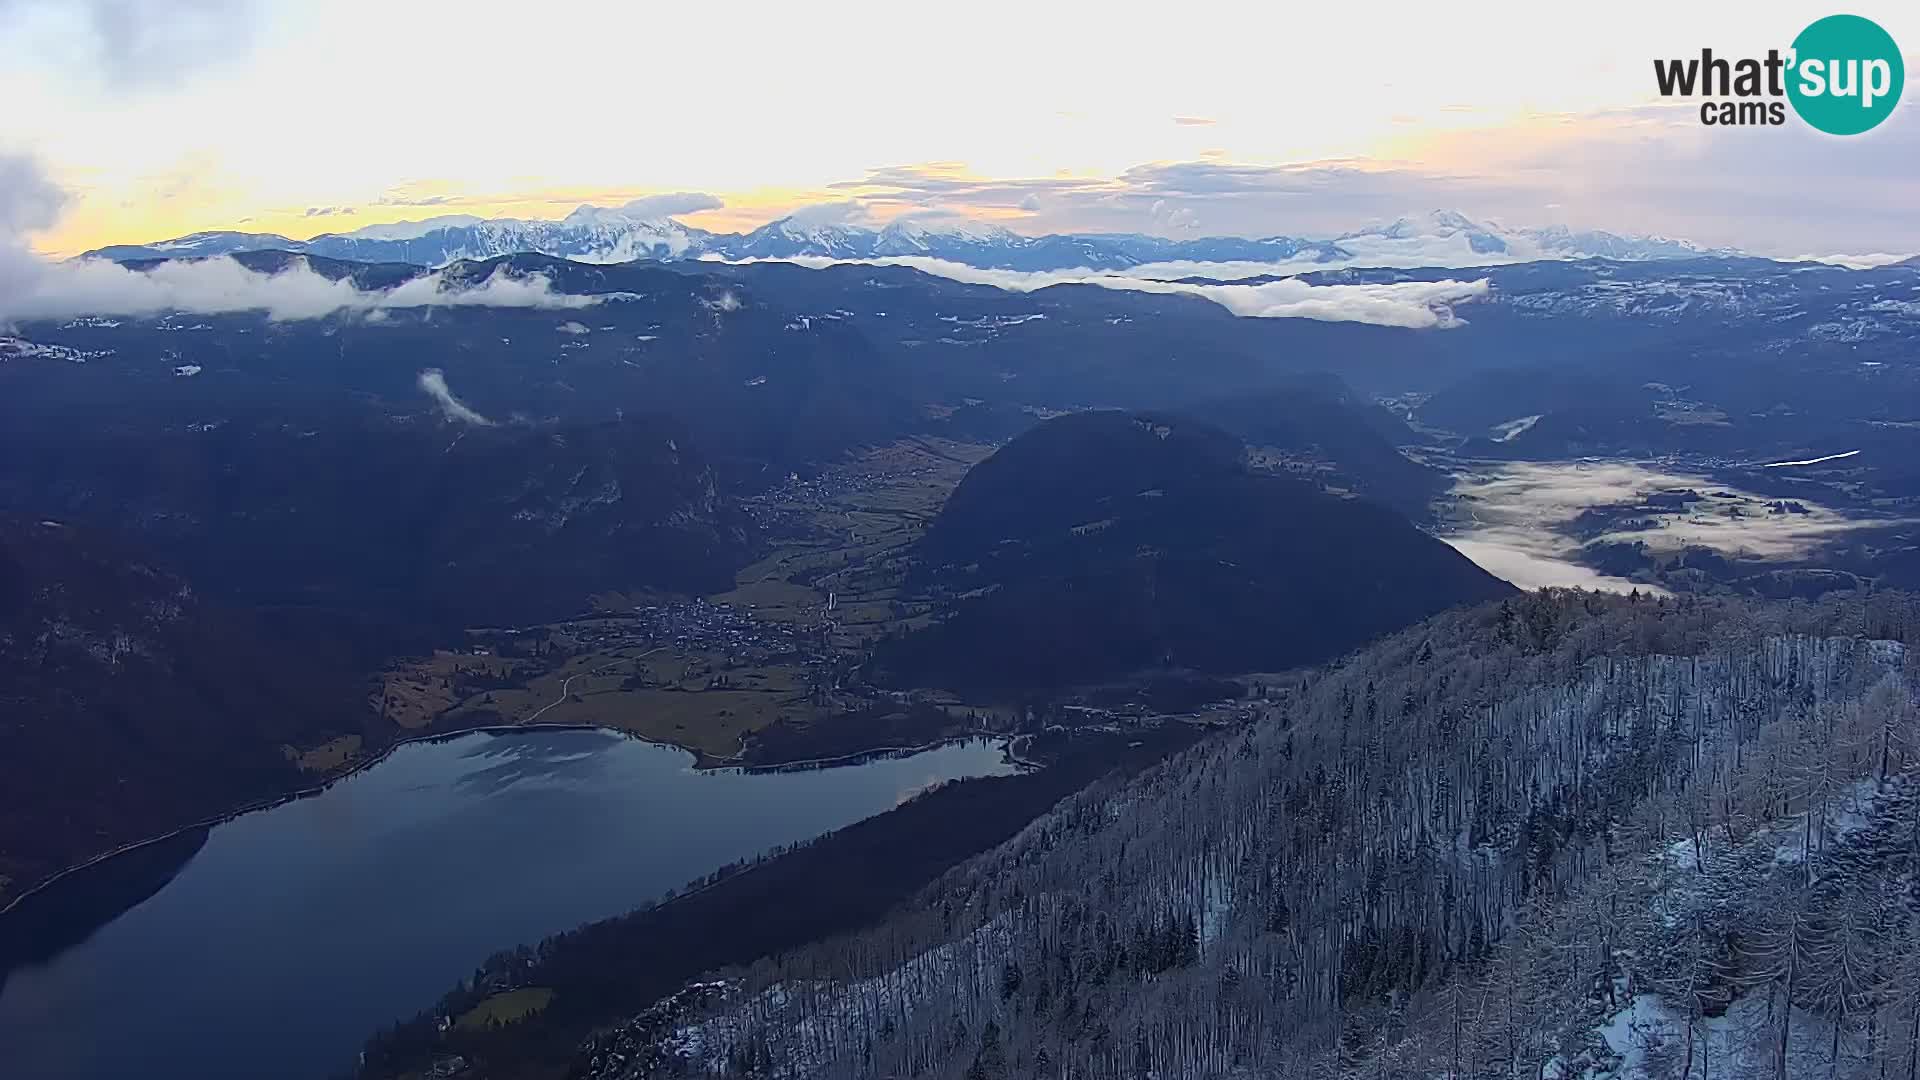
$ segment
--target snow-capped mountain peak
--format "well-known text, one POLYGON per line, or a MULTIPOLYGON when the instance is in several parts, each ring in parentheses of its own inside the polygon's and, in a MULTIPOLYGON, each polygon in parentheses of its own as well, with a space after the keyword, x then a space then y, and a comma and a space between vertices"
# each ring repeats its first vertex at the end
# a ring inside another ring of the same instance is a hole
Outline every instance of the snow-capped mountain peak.
POLYGON ((1386 263, 1420 257, 1437 265, 1595 257, 1628 260, 1685 257, 1726 252, 1705 250, 1690 243, 1656 236, 1621 235, 1599 230, 1575 230, 1563 224, 1531 228, 1512 228, 1490 220, 1477 220, 1456 210, 1439 209, 1369 226, 1337 237, 1335 241, 1355 254, 1364 263, 1370 256, 1386 263))
POLYGON ((357 239, 389 241, 415 239, 436 230, 451 228, 461 228, 478 224, 486 220, 474 215, 454 214, 436 216, 419 220, 370 225, 340 235, 357 239))
POLYGON ((1337 242, 1352 238, 1377 237, 1388 239, 1409 239, 1421 237, 1448 236, 1463 232, 1493 234, 1498 232, 1497 226, 1480 223, 1456 210, 1438 209, 1422 214, 1401 216, 1390 222, 1377 222, 1335 237, 1337 242))
POLYGON ((1260 265, 1332 264, 1381 267, 1470 266, 1542 260, 1601 258, 1629 261, 1738 253, 1702 249, 1684 241, 1554 226, 1517 229, 1445 208, 1401 217, 1326 239, 1210 237, 1174 240, 1151 235, 1114 233, 1023 235, 997 225, 947 214, 920 214, 898 218, 879 229, 837 220, 830 209, 804 210, 741 234, 713 234, 662 215, 658 200, 640 200, 620 206, 581 205, 559 221, 450 215, 376 226, 299 241, 280 236, 227 232, 203 233, 154 244, 113 247, 90 253, 117 259, 205 256, 270 249, 352 260, 405 262, 431 266, 530 251, 578 261, 608 263, 645 259, 820 257, 838 259, 926 257, 984 268, 1022 271, 1121 270, 1149 264, 1234 264, 1236 277, 1260 272, 1260 265))
POLYGON ((780 219, 770 226, 780 234, 793 239, 826 244, 840 242, 868 231, 852 226, 833 223, 810 223, 800 219, 789 217, 780 219))
POLYGON ((936 217, 904 217, 896 219, 881 230, 883 235, 917 238, 940 236, 980 241, 1001 241, 1017 239, 1018 235, 1001 226, 957 217, 940 216, 936 217))

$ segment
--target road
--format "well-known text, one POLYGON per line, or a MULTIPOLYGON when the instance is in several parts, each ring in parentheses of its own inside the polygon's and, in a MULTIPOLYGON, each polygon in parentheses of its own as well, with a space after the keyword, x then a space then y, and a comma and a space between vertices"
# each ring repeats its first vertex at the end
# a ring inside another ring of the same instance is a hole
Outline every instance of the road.
POLYGON ((662 645, 646 651, 636 656, 607 663, 589 671, 576 673, 565 678, 558 696, 555 700, 543 706, 521 723, 531 724, 547 711, 565 701, 569 695, 572 682, 577 678, 593 676, 621 664, 634 662, 664 650, 669 647, 662 645))

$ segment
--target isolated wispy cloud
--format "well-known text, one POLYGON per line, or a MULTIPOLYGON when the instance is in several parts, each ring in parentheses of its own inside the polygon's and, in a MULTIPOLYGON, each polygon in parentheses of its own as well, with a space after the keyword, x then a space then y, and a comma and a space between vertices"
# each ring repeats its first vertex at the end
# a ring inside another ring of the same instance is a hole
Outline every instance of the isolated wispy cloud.
POLYGON ((427 207, 453 205, 467 201, 463 196, 449 193, 413 194, 401 188, 388 192, 373 200, 372 205, 381 206, 427 207))
POLYGON ((1452 307, 1484 297, 1490 288, 1487 279, 1343 285, 1312 285, 1294 278, 1258 284, 1209 284, 1164 280, 1084 269, 1039 272, 987 269, 917 255, 848 260, 803 256, 781 260, 818 268, 839 264, 903 266, 965 283, 989 285, 1010 291, 1028 292, 1057 285, 1082 284, 1123 291, 1196 296, 1216 303, 1239 316, 1262 318, 1296 318, 1414 328, 1449 328, 1463 324, 1452 307))
POLYGON ((645 196, 628 201, 620 209, 627 214, 639 218, 655 218, 694 213, 722 208, 725 204, 721 198, 710 193, 683 191, 645 196))
POLYGON ((847 199, 805 205, 792 211, 787 217, 795 226, 810 227, 828 225, 869 225, 872 220, 867 202, 860 199, 847 199))
POLYGON ((446 418, 456 422, 480 426, 492 426, 494 422, 469 406, 453 395, 441 369, 425 369, 420 372, 417 379, 418 387, 433 398, 446 418))

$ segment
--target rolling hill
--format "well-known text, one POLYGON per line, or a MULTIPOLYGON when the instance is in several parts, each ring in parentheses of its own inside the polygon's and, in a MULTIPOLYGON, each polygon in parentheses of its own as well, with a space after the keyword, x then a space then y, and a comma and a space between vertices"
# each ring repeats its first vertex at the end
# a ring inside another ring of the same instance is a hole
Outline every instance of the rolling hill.
POLYGON ((916 584, 941 601, 936 625, 882 645, 875 656, 876 677, 889 683, 1007 694, 1112 678, 1152 666, 1215 672, 1274 670, 1325 660, 1449 606, 1507 595, 1511 589, 1383 505, 1331 495, 1304 481, 1252 471, 1240 440, 1202 421, 1152 412, 1093 411, 1054 418, 1017 438, 969 472, 916 548, 916 584))

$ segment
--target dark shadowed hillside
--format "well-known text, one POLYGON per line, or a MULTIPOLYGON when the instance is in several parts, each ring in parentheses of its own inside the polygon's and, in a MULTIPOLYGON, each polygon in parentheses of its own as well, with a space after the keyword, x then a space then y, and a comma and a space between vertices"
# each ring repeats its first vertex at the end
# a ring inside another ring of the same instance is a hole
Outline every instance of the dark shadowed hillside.
POLYGON ((352 618, 401 630, 555 618, 581 610, 595 592, 648 587, 694 589, 722 587, 748 548, 745 525, 677 424, 639 415, 598 425, 469 427, 426 418, 391 418, 342 409, 298 412, 296 420, 246 417, 203 428, 115 423, 61 434, 24 428, 0 434, 0 445, 19 467, 0 477, 0 505, 120 532, 138 545, 159 552, 229 603, 352 618))
POLYGON ((1430 503, 1448 488, 1450 480, 1442 471, 1413 461, 1396 447, 1418 440, 1406 422, 1384 407, 1359 396, 1335 376, 1322 374, 1287 378, 1270 388, 1197 402, 1183 410, 1240 436, 1250 448, 1273 457, 1272 467, 1335 489, 1356 493, 1421 521, 1428 516, 1430 503))
POLYGON ((186 581, 79 527, 0 516, 0 901, 37 878, 87 855, 296 787, 303 774, 283 748, 372 731, 377 723, 358 680, 349 675, 341 644, 318 636, 294 640, 267 631, 260 622, 207 604, 186 581))
POLYGON ((1326 659, 1449 606, 1505 595, 1510 588, 1384 506, 1328 495, 1301 480, 1252 472, 1240 441, 1215 427, 1183 417, 1152 413, 1092 412, 1056 418, 1019 437, 969 472, 916 550, 918 582, 944 602, 944 616, 936 625, 880 647, 875 674, 887 682, 1000 692, 1111 678, 1145 667, 1170 666, 1213 671, 1271 670, 1326 659))

